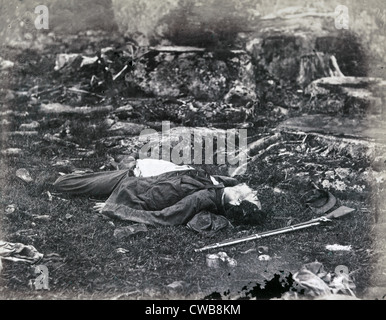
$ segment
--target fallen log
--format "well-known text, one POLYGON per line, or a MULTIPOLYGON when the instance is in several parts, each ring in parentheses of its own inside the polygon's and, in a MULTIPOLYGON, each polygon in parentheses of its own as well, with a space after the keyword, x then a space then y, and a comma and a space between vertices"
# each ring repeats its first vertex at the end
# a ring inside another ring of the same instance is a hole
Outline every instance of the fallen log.
POLYGON ((193 52, 202 52, 206 50, 203 48, 194 47, 188 46, 157 46, 155 47, 150 47, 149 49, 153 51, 164 52, 186 53, 193 52))
POLYGON ((38 134, 38 132, 36 131, 15 131, 11 132, 3 132, 3 135, 6 136, 37 136, 38 134))
POLYGON ((246 149, 247 157, 247 162, 244 164, 236 168, 229 168, 229 174, 232 178, 245 172, 245 168, 251 163, 255 161, 260 158, 262 154, 268 151, 274 147, 280 144, 279 140, 282 140, 282 136, 281 133, 277 133, 272 136, 262 138, 249 144, 246 149))
POLYGON ((277 142, 282 139, 282 137, 281 133, 277 133, 272 136, 266 137, 265 137, 251 143, 247 146, 247 155, 251 157, 255 155, 261 150, 277 142))
POLYGON ((106 106, 84 107, 73 107, 66 105, 65 105, 58 103, 52 103, 50 104, 42 104, 40 108, 40 112, 46 113, 49 114, 53 113, 68 114, 88 114, 102 112, 109 112, 113 110, 113 106, 106 106))
POLYGON ((372 161, 378 156, 380 156, 386 153, 386 145, 382 143, 377 142, 372 139, 351 138, 339 137, 312 132, 300 132, 298 131, 294 132, 290 130, 282 130, 281 133, 288 136, 295 135, 297 136, 302 135, 304 136, 303 142, 311 146, 315 146, 322 147, 323 152, 320 153, 324 156, 334 153, 343 156, 347 156, 353 159, 364 159, 372 161))

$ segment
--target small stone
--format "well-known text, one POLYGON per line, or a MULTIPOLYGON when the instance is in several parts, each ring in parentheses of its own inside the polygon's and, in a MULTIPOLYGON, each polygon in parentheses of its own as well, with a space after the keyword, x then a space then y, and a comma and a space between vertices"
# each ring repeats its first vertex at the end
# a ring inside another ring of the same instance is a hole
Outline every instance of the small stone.
POLYGON ((330 251, 350 251, 352 250, 352 246, 350 245, 344 245, 334 244, 332 245, 326 245, 326 249, 330 251))
POLYGON ((26 130, 24 131, 34 130, 40 127, 40 125, 37 121, 33 121, 29 123, 24 123, 20 125, 20 130, 26 130))
POLYGON ((234 105, 235 106, 243 106, 247 104, 248 102, 252 102, 256 101, 257 97, 256 93, 254 91, 247 87, 242 85, 237 85, 233 87, 232 87, 229 92, 225 95, 224 99, 225 103, 234 105))
POLYGON ((53 198, 50 192, 48 190, 46 193, 48 197, 48 201, 50 201, 50 203, 53 199, 53 198))
POLYGON ((70 219, 74 216, 70 214, 66 214, 65 217, 68 221, 70 219))
POLYGON ((110 118, 107 118, 104 123, 105 123, 106 127, 110 128, 111 127, 112 127, 115 122, 116 121, 110 118))
POLYGON ((267 261, 271 260, 271 257, 268 255, 263 255, 265 254, 261 255, 258 257, 259 261, 267 261))
POLYGON ((121 122, 119 121, 112 125, 109 131, 114 132, 114 134, 119 135, 138 135, 147 127, 141 124, 126 122, 121 122))
POLYGON ((122 248, 117 248, 116 252, 119 253, 120 253, 124 254, 129 252, 129 250, 122 248))
POLYGON ((16 171, 16 176, 23 181, 27 183, 33 182, 34 181, 30 174, 25 168, 21 168, 16 171))
POLYGON ((7 156, 17 156, 22 155, 22 150, 18 148, 7 148, 9 149, 1 150, 1 154, 7 156))
POLYGON ((4 59, 0 57, 0 70, 5 70, 10 69, 14 67, 14 62, 7 60, 4 59))
POLYGON ((15 94, 12 90, 8 90, 8 91, 4 98, 5 101, 11 101, 15 99, 15 94))
POLYGON ((167 285, 167 288, 171 289, 173 291, 182 291, 186 286, 187 285, 185 281, 175 281, 167 285))
POLYGON ((16 206, 14 204, 10 204, 12 205, 8 205, 5 209, 5 213, 7 214, 10 214, 14 212, 16 210, 16 206))
POLYGON ((36 131, 15 131, 11 132, 6 132, 2 133, 5 135, 14 136, 29 136, 29 137, 33 136, 37 136, 38 134, 38 132, 36 131))
POLYGON ((273 113, 275 114, 284 116, 288 115, 289 111, 286 109, 282 107, 276 107, 273 109, 273 113))
POLYGON ((47 221, 50 220, 51 217, 48 215, 33 215, 33 218, 37 220, 43 221, 47 221))
POLYGON ((134 110, 133 106, 131 105, 125 105, 120 107, 115 110, 114 110, 113 114, 117 116, 120 119, 125 119, 129 118, 132 114, 134 110))

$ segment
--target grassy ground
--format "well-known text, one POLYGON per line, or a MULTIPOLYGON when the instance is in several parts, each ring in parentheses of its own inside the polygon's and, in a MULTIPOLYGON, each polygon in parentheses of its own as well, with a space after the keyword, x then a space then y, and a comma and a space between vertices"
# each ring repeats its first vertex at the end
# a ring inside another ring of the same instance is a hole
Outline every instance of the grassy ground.
MULTIPOLYGON (((22 297, 33 298, 40 295, 46 298, 78 298, 111 297, 126 292, 133 292, 132 298, 178 297, 183 298, 193 297, 202 298, 213 292, 230 292, 234 295, 242 294, 242 289, 272 278, 274 274, 283 271, 295 273, 303 263, 318 261, 324 263, 326 270, 333 271, 337 265, 346 265, 353 274, 359 293, 366 288, 371 272, 372 261, 368 249, 372 248, 370 227, 374 218, 369 212, 371 205, 368 199, 345 199, 339 203, 357 209, 355 213, 338 221, 326 225, 284 235, 224 248, 228 255, 238 261, 238 266, 234 268, 211 269, 206 266, 205 253, 195 253, 193 249, 230 238, 236 238, 305 221, 314 217, 299 197, 299 192, 304 192, 304 186, 300 184, 287 190, 280 184, 285 178, 280 163, 265 165, 257 163, 249 168, 249 174, 243 179, 259 191, 259 197, 268 215, 266 223, 261 227, 237 226, 233 229, 221 231, 212 238, 197 234, 182 227, 150 228, 148 232, 120 241, 113 237, 114 227, 126 225, 118 221, 113 221, 114 225, 102 216, 94 213, 91 208, 93 203, 90 199, 81 197, 48 199, 47 191, 52 191, 51 184, 58 176, 57 168, 52 166, 53 160, 77 157, 76 152, 40 142, 38 138, 8 140, 14 147, 23 147, 24 155, 14 159, 2 159, 1 181, 2 185, 1 204, 3 210, 8 204, 15 204, 16 210, 11 214, 2 214, 1 219, 2 232, 6 240, 34 245, 38 250, 46 255, 57 254, 42 261, 50 270, 50 292, 35 292, 28 287, 29 280, 35 277, 27 265, 20 263, 4 262, 1 295, 11 298, 22 297), (258 252, 242 253, 259 245, 269 246, 270 262, 258 261, 258 252), (26 167, 35 179, 34 183, 26 184, 15 177, 15 169, 26 167), (333 253, 326 250, 325 245, 335 243, 354 246, 351 252, 333 253), (183 281, 187 284, 179 293, 169 292, 166 286, 175 281, 183 281), (283 193, 275 193, 272 188, 277 185, 283 188, 283 193), (40 220, 34 215, 48 215, 50 220, 40 220), (119 247, 129 250, 124 254, 115 252, 119 247)), ((77 163, 79 167, 97 169, 107 160, 102 156, 96 156, 77 163)), ((296 160, 305 160, 303 156, 296 160)), ((84 120, 85 125, 91 120, 84 120)))
MULTIPOLYGON (((339 203, 356 209, 354 213, 338 221, 305 230, 228 247, 221 249, 238 262, 236 267, 209 268, 206 264, 205 253, 196 253, 193 249, 231 238, 237 238, 309 220, 315 216, 306 206, 301 196, 309 187, 309 180, 303 180, 296 173, 305 172, 318 174, 318 170, 323 172, 343 166, 358 172, 365 169, 367 164, 336 156, 324 157, 313 154, 294 153, 291 146, 285 147, 293 153, 285 155, 274 149, 264 161, 257 161, 248 167, 248 172, 239 179, 248 183, 257 190, 264 209, 268 214, 267 221, 261 226, 235 226, 210 237, 187 230, 184 226, 155 228, 149 228, 148 232, 121 240, 113 236, 114 228, 128 224, 118 221, 112 221, 92 211, 93 201, 85 197, 48 196, 47 190, 52 192, 52 184, 61 172, 69 172, 70 168, 53 166, 58 160, 70 160, 74 168, 89 168, 96 171, 107 162, 108 149, 102 146, 91 146, 90 142, 105 137, 106 129, 100 120, 103 115, 69 117, 62 115, 41 117, 36 108, 20 96, 11 101, 3 104, 3 111, 28 112, 28 115, 11 115, 6 118, 10 123, 7 128, 3 123, 2 132, 17 130, 20 124, 36 120, 40 123, 37 136, 7 137, 2 134, 2 149, 10 147, 23 149, 23 154, 16 157, 2 157, 0 164, 0 227, 0 238, 8 241, 34 245, 45 256, 42 262, 49 270, 49 291, 34 291, 28 283, 37 277, 28 264, 3 261, 3 269, 0 279, 0 297, 8 299, 88 299, 101 298, 156 299, 160 298, 181 299, 201 299, 215 293, 225 299, 247 296, 248 290, 273 278, 275 274, 296 272, 305 263, 316 261, 323 263, 327 271, 332 272, 339 265, 347 265, 360 297, 369 284, 373 263, 377 257, 373 254, 372 227, 375 220, 371 186, 367 186, 363 193, 336 193, 339 203), (82 148, 94 150, 92 155, 79 156, 79 150, 41 139, 47 133, 57 133, 59 127, 67 120, 71 121, 73 140, 82 148), (17 168, 26 168, 34 179, 34 183, 24 183, 15 176, 17 168), (330 252, 325 249, 326 244, 352 245, 352 250, 348 252, 330 252), (251 250, 262 245, 269 248, 270 261, 259 261, 259 252, 251 250), (183 281, 180 287, 172 289, 167 286, 176 281, 183 281), (4 211, 9 204, 15 205, 16 210, 8 214, 4 211), (118 248, 126 249, 126 253, 117 252, 118 248), (38 216, 49 216, 43 219, 38 216)), ((47 81, 57 85, 61 79, 52 79, 41 74, 34 80, 27 66, 18 75, 16 86, 21 90, 31 88, 34 83, 47 81)), ((214 173, 220 169, 211 167, 207 169, 214 173)), ((259 128, 257 132, 263 132, 266 128, 259 128)))

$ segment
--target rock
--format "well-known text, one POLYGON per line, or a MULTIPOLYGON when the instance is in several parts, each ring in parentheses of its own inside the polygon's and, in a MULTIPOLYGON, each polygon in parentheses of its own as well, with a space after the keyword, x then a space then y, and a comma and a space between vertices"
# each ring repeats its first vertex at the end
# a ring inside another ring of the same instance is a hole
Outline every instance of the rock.
POLYGON ((110 128, 115 122, 116 121, 110 118, 106 118, 104 121, 104 123, 106 127, 106 128, 110 128))
POLYGON ((3 132, 4 135, 13 136, 37 136, 38 134, 38 132, 36 131, 15 131, 11 132, 3 132))
POLYGON ((7 156, 19 156, 23 154, 22 150, 18 148, 7 148, 9 149, 1 150, 1 154, 7 156))
POLYGON ((16 96, 14 91, 10 90, 7 90, 7 92, 4 98, 5 101, 10 101, 14 100, 16 96))
POLYGON ((352 250, 352 246, 350 245, 344 245, 334 244, 332 245, 326 245, 326 249, 330 251, 350 251, 352 250))
POLYGON ((18 117, 25 117, 29 115, 29 113, 27 112, 19 112, 12 110, 7 110, 5 111, 1 111, 0 114, 1 117, 7 117, 11 116, 18 117))
POLYGON ((275 115, 280 117, 281 116, 287 116, 289 112, 289 110, 282 107, 275 107, 272 111, 275 115))
POLYGON ((40 125, 37 121, 31 121, 33 122, 21 124, 19 128, 20 128, 20 130, 30 131, 33 130, 37 129, 41 126, 40 125))
POLYGON ((147 94, 159 97, 169 97, 178 98, 182 96, 190 96, 199 100, 212 101, 222 100, 232 87, 236 87, 238 83, 246 88, 254 84, 254 68, 250 61, 249 55, 245 52, 233 52, 228 50, 223 54, 216 55, 214 52, 202 52, 180 53, 175 51, 166 54, 161 52, 154 56, 149 56, 134 65, 134 70, 126 75, 126 81, 132 86, 137 87, 147 94), (149 66, 155 66, 149 71, 149 66))
POLYGON ((225 95, 224 100, 226 103, 231 104, 238 107, 243 106, 244 106, 249 102, 253 102, 257 100, 257 96, 255 92, 248 87, 241 85, 237 85, 233 87, 232 87, 229 92, 225 95))
POLYGON ((67 140, 62 139, 51 134, 48 133, 43 136, 43 140, 50 142, 59 143, 57 144, 63 145, 74 148, 78 148, 79 146, 79 145, 70 141, 65 141, 67 140))
POLYGON ((132 116, 133 112, 134 109, 132 105, 126 105, 118 108, 112 112, 115 115, 120 119, 122 120, 126 120, 128 118, 132 116))
POLYGON ((182 292, 187 287, 187 283, 184 281, 174 281, 166 286, 170 291, 175 292, 182 292))
POLYGON ((309 85, 305 88, 305 93, 313 96, 330 94, 333 93, 343 93, 355 95, 355 91, 358 91, 358 89, 363 89, 356 93, 360 97, 366 97, 371 91, 379 93, 384 93, 386 88, 386 81, 380 78, 362 77, 325 77, 314 81, 309 85), (355 88, 355 90, 350 90, 350 88, 353 89, 355 88))
MULTIPOLYGON (((151 151, 151 157, 162 158, 164 160, 170 160, 175 163, 185 164, 189 164, 193 163, 197 164, 210 163, 225 164, 226 159, 230 159, 226 153, 226 149, 230 152, 236 149, 246 148, 246 139, 239 139, 239 145, 232 144, 227 146, 228 141, 232 136, 236 138, 242 136, 238 130, 234 129, 230 129, 226 130, 222 129, 202 127, 185 127, 185 126, 169 128, 166 121, 161 134, 158 132, 145 134, 141 135, 141 141, 145 141, 143 145, 148 141, 147 145, 149 148, 141 148, 139 151, 139 158, 145 158, 149 157, 148 153, 151 151), (205 160, 202 154, 202 149, 205 149, 205 160), (214 160, 214 154, 218 154, 215 162, 214 160), (165 158, 165 154, 169 154, 169 158, 165 158)), ((243 153, 237 158, 241 161, 245 155, 243 153)))
POLYGON ((9 205, 5 208, 5 213, 7 214, 11 214, 16 210, 16 206, 13 204, 9 205))
POLYGON ((7 126, 11 124, 11 122, 10 121, 6 119, 2 119, 0 122, 1 125, 3 126, 7 126))
POLYGON ((308 133, 311 132, 350 138, 369 139, 382 143, 386 142, 386 133, 384 121, 381 120, 376 117, 368 117, 364 119, 356 118, 352 118, 341 116, 330 116, 318 114, 319 115, 303 115, 300 117, 296 117, 288 119, 282 122, 277 126, 277 130, 282 130, 299 131, 308 133))
POLYGON ((262 254, 264 255, 259 255, 258 258, 259 261, 267 261, 271 260, 271 257, 268 255, 262 254))
POLYGON ((120 136, 113 136, 109 137, 102 138, 97 141, 97 146, 102 146, 109 149, 109 151, 118 154, 122 154, 129 155, 139 151, 139 150, 146 142, 139 142, 138 136, 126 136, 128 137, 120 136))
POLYGON ((131 252, 129 250, 122 248, 117 248, 116 251, 118 253, 127 254, 125 253, 131 252))
POLYGON ((34 181, 29 172, 25 168, 21 168, 16 171, 16 176, 23 181, 27 183, 33 182, 34 181))
POLYGON ((33 215, 33 218, 40 221, 48 221, 52 218, 48 215, 33 215))
POLYGON ((68 105, 64 105, 59 103, 51 103, 47 104, 42 104, 39 111, 48 114, 89 114, 102 112, 109 112, 113 110, 113 106, 108 106, 80 107, 72 107, 68 105))
POLYGON ((114 124, 110 127, 108 131, 113 133, 116 135, 128 135, 132 136, 135 135, 139 135, 143 130, 147 128, 147 126, 140 124, 128 122, 123 122, 119 121, 114 124))
POLYGON ((10 69, 14 67, 14 63, 12 61, 6 60, 0 57, 0 70, 2 71, 10 69))
POLYGON ((318 112, 325 113, 333 112, 336 113, 344 113, 352 115, 369 115, 374 114, 379 115, 383 115, 383 102, 386 98, 386 81, 380 78, 362 77, 326 77, 314 81, 305 88, 305 94, 310 95, 313 99, 310 104, 310 108, 318 112))
POLYGON ((75 54, 57 54, 55 62, 55 65, 54 70, 57 71, 63 68, 63 67, 72 63, 81 55, 77 53, 73 53, 75 54))
POLYGON ((147 232, 148 230, 145 224, 135 224, 125 227, 118 228, 114 230, 114 237, 118 239, 118 240, 122 240, 123 238, 127 237, 140 233, 147 232))
POLYGON ((237 266, 237 262, 235 259, 231 258, 224 252, 219 252, 215 254, 207 254, 206 257, 206 262, 208 267, 215 268, 219 268, 227 266, 231 267, 235 267, 237 266))

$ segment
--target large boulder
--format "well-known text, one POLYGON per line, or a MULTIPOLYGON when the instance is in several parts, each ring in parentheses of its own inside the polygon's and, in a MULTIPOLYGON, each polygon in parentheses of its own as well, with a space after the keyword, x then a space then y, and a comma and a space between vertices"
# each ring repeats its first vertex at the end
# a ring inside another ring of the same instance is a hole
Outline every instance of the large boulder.
POLYGON ((314 110, 322 113, 337 112, 354 115, 366 114, 376 114, 380 115, 384 113, 384 104, 386 97, 386 81, 380 78, 362 77, 326 77, 314 81, 306 87, 305 94, 310 95, 314 100, 311 104, 314 110))
POLYGON ((256 100, 254 67, 251 62, 250 56, 245 51, 211 51, 181 52, 178 47, 174 47, 174 50, 169 48, 168 52, 154 51, 150 53, 136 62, 131 72, 126 75, 126 80, 130 86, 136 86, 146 94, 161 97, 172 97, 177 98, 183 96, 191 96, 198 100, 213 101, 222 100, 227 94, 232 96, 239 95, 240 88, 246 88, 241 94, 241 98, 234 101, 228 97, 230 103, 245 104, 249 101, 256 100))

